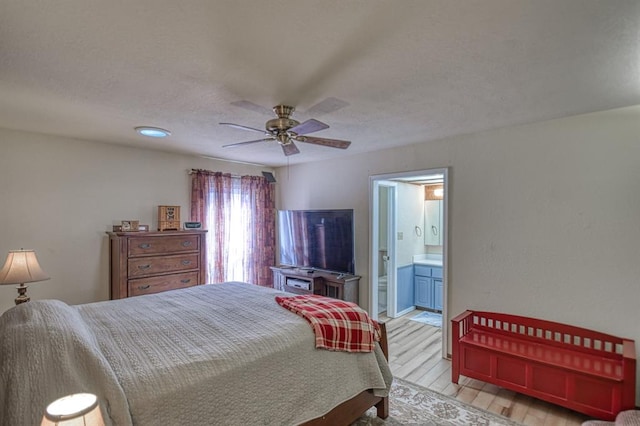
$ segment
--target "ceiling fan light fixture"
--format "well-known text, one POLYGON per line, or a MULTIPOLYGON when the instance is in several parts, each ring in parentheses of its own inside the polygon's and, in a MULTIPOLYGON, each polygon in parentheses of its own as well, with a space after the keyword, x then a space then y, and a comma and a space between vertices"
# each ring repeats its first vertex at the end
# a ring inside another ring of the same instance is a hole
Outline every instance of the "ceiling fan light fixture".
POLYGON ((170 136, 171 132, 167 130, 155 127, 144 126, 140 126, 135 128, 136 132, 144 136, 156 138, 164 138, 170 136))
POLYGON ((276 138, 281 145, 285 145, 291 143, 291 140, 289 136, 286 132, 281 132, 276 135, 276 138))

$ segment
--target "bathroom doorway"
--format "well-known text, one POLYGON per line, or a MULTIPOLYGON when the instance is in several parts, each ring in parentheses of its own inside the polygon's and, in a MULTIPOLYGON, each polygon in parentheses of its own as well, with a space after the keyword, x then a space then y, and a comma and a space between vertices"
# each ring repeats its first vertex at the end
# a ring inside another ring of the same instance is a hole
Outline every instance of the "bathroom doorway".
MULTIPOLYGON (((379 318, 381 313, 384 317, 395 318, 424 308, 416 298, 414 275, 415 266, 426 258, 430 261, 441 262, 442 284, 435 293, 439 299, 435 304, 442 312, 442 336, 447 336, 448 252, 448 169, 444 168, 370 176, 370 272, 369 311, 374 318, 379 318), (440 224, 437 232, 440 238, 435 242, 431 238, 436 231, 431 222, 429 189, 439 184, 440 198, 440 224), (410 206, 403 204, 410 199, 410 206)), ((447 357, 447 341, 442 339, 442 356, 447 357)))

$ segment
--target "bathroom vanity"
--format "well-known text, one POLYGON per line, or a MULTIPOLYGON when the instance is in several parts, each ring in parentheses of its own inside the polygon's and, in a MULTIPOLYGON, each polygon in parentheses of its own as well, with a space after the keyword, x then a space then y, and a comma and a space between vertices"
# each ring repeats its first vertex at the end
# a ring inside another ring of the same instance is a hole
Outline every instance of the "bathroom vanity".
POLYGON ((443 270, 441 257, 425 255, 421 257, 414 257, 414 302, 416 307, 437 311, 442 311, 443 307, 443 270))

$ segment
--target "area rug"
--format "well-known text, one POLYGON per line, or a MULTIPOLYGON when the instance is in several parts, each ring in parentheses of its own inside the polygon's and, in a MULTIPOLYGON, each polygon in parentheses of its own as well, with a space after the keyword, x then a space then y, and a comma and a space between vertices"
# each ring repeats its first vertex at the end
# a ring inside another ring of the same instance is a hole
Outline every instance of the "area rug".
POLYGON ((420 322, 429 325, 437 327, 442 327, 442 314, 428 311, 424 311, 419 314, 414 316, 409 320, 420 322))
POLYGON ((411 383, 395 378, 390 393, 390 415, 385 421, 376 417, 375 409, 371 409, 351 426, 382 426, 409 425, 432 426, 519 426, 519 424, 501 416, 476 408, 452 398, 411 383))

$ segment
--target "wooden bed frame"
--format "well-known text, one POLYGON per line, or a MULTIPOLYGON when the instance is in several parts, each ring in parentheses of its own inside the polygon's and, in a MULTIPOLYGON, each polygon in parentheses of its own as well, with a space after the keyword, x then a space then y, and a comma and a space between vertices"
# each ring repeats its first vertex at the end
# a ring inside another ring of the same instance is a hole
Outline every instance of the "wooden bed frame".
MULTIPOLYGON (((303 424, 305 426, 322 426, 326 425, 337 426, 343 425, 347 426, 351 424, 370 408, 376 406, 377 418, 386 419, 389 414, 389 397, 381 397, 375 396, 371 390, 365 390, 353 398, 342 403, 324 415, 303 424)), ((386 328, 386 323, 379 323, 381 336, 380 345, 386 359, 388 360, 388 344, 386 328)))

